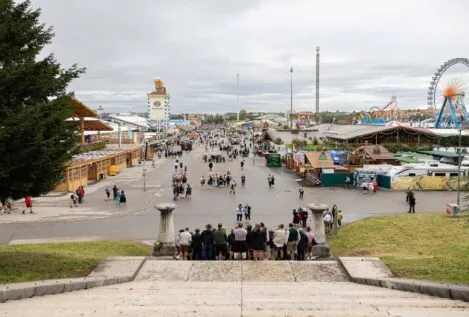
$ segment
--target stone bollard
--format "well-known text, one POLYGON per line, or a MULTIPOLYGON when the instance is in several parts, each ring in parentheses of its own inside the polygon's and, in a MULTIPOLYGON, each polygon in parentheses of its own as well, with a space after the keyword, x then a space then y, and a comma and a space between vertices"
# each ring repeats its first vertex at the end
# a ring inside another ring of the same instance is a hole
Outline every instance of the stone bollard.
POLYGON ((325 230, 324 221, 324 217, 323 212, 328 209, 328 205, 317 203, 312 203, 307 206, 312 212, 313 218, 312 224, 313 228, 312 229, 317 245, 313 246, 312 251, 312 255, 321 258, 330 257, 330 250, 327 244, 325 230))
POLYGON ((176 206, 175 204, 169 203, 162 203, 155 206, 160 212, 160 220, 158 233, 157 237, 157 241, 154 246, 153 251, 153 256, 173 256, 175 253, 175 234, 174 223, 172 213, 176 206))

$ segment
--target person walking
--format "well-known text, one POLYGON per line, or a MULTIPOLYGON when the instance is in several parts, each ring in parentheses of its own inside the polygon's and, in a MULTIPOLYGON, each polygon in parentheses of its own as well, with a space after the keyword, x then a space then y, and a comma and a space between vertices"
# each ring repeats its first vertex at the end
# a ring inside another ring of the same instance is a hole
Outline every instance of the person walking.
POLYGON ((215 259, 218 260, 223 260, 226 258, 227 250, 228 238, 226 232, 226 231, 221 223, 218 224, 218 229, 214 232, 215 254, 215 259))
POLYGON ((27 195, 25 198, 24 202, 25 204, 26 209, 21 212, 24 214, 25 214, 25 212, 29 207, 29 212, 32 213, 33 213, 32 208, 32 200, 31 196, 27 195))
POLYGON ((192 188, 189 183, 188 185, 187 183, 185 198, 190 199, 191 199, 192 189, 192 188))
POLYGON ((200 182, 202 190, 203 188, 204 190, 205 186, 206 181, 204 176, 202 176, 200 182))
POLYGON ((413 192, 409 197, 409 212, 407 213, 415 213, 415 209, 416 201, 415 195, 413 192))
POLYGON ((120 194, 120 198, 119 203, 121 206, 126 206, 127 200, 126 201, 126 196, 124 190, 122 190, 120 194))
POLYGON ((111 194, 109 189, 110 188, 106 187, 105 191, 106 197, 107 202, 109 199, 110 201, 110 194, 111 194))
POLYGON ((244 207, 243 212, 244 210, 245 219, 246 221, 250 221, 251 219, 251 206, 248 204, 247 203, 244 207))
POLYGON ((269 188, 271 188, 273 184, 272 179, 273 178, 269 173, 268 180, 269 188))
POLYGON ((208 167, 209 165, 209 171, 212 172, 213 167, 213 163, 214 162, 210 161, 208 167))
POLYGON ((236 189, 237 185, 235 181, 233 180, 231 184, 230 193, 231 194, 235 195, 236 193, 236 189))
POLYGON ((116 185, 114 185, 112 189, 113 193, 113 199, 116 200, 117 200, 117 197, 118 189, 116 185))
POLYGON ((191 247, 192 251, 192 259, 195 260, 201 260, 202 258, 202 237, 200 231, 200 229, 195 229, 195 233, 192 237, 191 247))
POLYGON ((304 190, 303 186, 300 186, 299 191, 299 199, 303 199, 304 194, 304 190))
POLYGON ((78 197, 76 193, 72 193, 70 197, 71 201, 71 205, 70 206, 71 208, 76 207, 78 207, 78 197))
POLYGON ((246 180, 246 176, 244 174, 242 175, 241 176, 241 186, 244 187, 245 185, 246 180))
POLYGON ((207 224, 204 231, 202 233, 202 259, 205 260, 212 260, 213 252, 214 235, 212 230, 212 226, 209 224, 207 224))
POLYGON ((241 222, 242 220, 242 218, 244 210, 242 204, 239 204, 237 208, 236 209, 236 213, 237 217, 236 220, 237 222, 241 222))
POLYGON ((244 159, 240 162, 241 170, 245 169, 244 168, 244 166, 245 162, 244 159))
POLYGON ((179 258, 182 260, 187 260, 189 255, 189 248, 191 244, 192 240, 192 236, 190 232, 189 231, 189 227, 186 227, 184 231, 179 234, 179 240, 181 257, 179 258))

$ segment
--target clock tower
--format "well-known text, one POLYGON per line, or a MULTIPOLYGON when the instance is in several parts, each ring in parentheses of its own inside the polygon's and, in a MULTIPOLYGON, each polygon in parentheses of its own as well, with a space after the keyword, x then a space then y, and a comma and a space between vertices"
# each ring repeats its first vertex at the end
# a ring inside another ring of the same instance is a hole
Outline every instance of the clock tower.
POLYGON ((160 124, 167 125, 169 118, 170 105, 169 104, 169 96, 164 85, 163 81, 157 78, 154 82, 155 90, 149 93, 148 94, 148 107, 149 119, 153 121, 160 121, 160 124))

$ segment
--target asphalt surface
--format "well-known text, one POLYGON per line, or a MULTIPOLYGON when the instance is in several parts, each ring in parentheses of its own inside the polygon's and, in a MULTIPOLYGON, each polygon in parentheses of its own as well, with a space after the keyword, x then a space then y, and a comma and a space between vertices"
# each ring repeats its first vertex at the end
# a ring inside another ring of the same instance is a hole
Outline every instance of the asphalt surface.
MULTIPOLYGON (((175 201, 177 207, 174 212, 175 228, 179 229, 188 226, 192 229, 201 228, 208 223, 215 225, 220 222, 226 227, 234 226, 236 218, 236 206, 240 203, 244 204, 249 203, 252 207, 251 223, 263 222, 270 228, 282 223, 287 224, 292 220, 292 209, 307 205, 315 201, 331 205, 335 203, 344 212, 344 222, 350 222, 367 217, 407 212, 405 194, 401 192, 393 192, 381 191, 375 194, 364 194, 359 190, 347 190, 340 188, 305 188, 304 200, 299 200, 298 193, 297 176, 286 168, 265 168, 263 158, 256 158, 254 165, 252 157, 246 158, 244 171, 240 167, 240 159, 223 163, 215 163, 213 173, 225 173, 229 168, 238 184, 237 195, 229 195, 229 188, 200 189, 200 177, 209 175, 208 165, 201 159, 205 150, 202 145, 183 155, 183 163, 188 166, 188 179, 193 188, 192 199, 175 201), (269 173, 274 174, 276 179, 274 187, 269 189, 267 179, 269 173), (240 177, 243 172, 246 176, 246 186, 242 189, 240 177)), ((0 224, 0 243, 8 243, 13 240, 82 237, 90 236, 117 239, 152 240, 156 238, 159 218, 155 205, 160 202, 172 202, 171 176, 174 169, 174 159, 163 160, 153 169, 150 163, 146 163, 147 174, 146 181, 147 191, 143 192, 143 178, 141 174, 143 167, 135 167, 135 172, 126 177, 119 179, 117 186, 127 191, 128 207, 118 207, 112 202, 104 201, 104 188, 97 185, 95 189, 89 185, 85 205, 93 210, 110 209, 115 211, 110 217, 78 220, 54 220, 30 223, 22 223, 0 224)), ((417 192, 416 197, 417 201, 416 212, 445 212, 445 203, 456 200, 456 193, 448 192, 417 192)))

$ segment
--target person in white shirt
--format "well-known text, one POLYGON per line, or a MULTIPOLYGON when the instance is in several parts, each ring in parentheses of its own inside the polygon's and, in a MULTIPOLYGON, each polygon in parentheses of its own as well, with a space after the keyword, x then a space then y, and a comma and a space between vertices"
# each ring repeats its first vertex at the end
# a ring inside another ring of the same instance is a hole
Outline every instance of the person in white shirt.
POLYGON ((181 255, 181 259, 186 261, 189 253, 189 248, 192 241, 192 236, 190 232, 188 227, 186 227, 184 232, 181 232, 179 235, 179 242, 181 255))
POLYGON ((284 224, 280 224, 277 228, 278 229, 274 232, 273 243, 274 241, 275 254, 274 259, 282 260, 283 258, 283 253, 284 245, 286 244, 287 240, 287 232, 284 228, 284 224))
POLYGON ((237 218, 237 222, 238 222, 242 221, 242 217, 243 215, 244 209, 242 205, 243 204, 239 204, 236 210, 237 218))
POLYGON ((326 214, 324 216, 325 234, 329 234, 330 230, 332 226, 332 216, 330 212, 326 212, 326 214))

